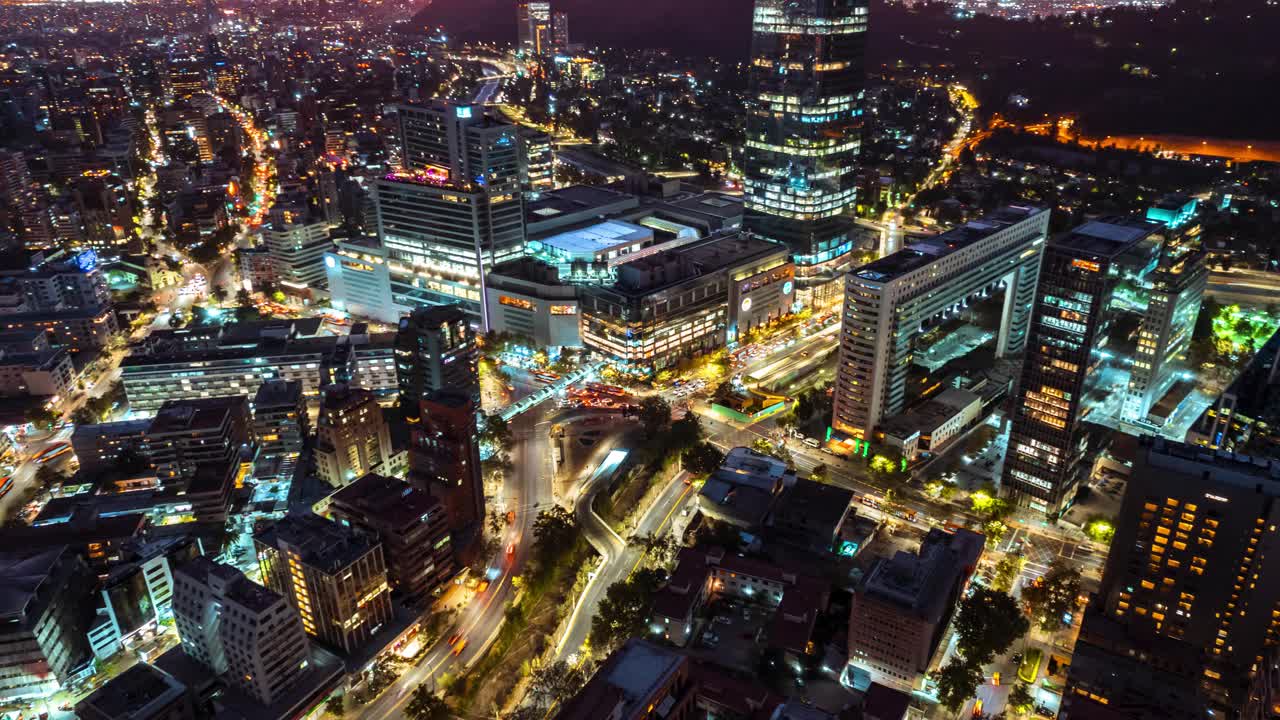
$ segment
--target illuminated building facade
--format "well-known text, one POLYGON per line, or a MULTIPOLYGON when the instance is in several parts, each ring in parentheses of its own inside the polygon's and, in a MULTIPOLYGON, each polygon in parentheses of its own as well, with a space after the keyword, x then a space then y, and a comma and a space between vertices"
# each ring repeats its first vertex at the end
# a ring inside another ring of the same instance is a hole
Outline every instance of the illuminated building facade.
POLYGON ((343 653, 350 654, 370 639, 393 616, 390 589, 380 541, 353 529, 312 514, 290 514, 256 535, 254 540, 263 579, 270 588, 285 597, 301 616, 304 631, 343 653))
POLYGON ((401 408, 406 417, 415 418, 420 414, 422 400, 437 390, 451 390, 469 395, 478 407, 480 403, 476 339, 465 313, 459 305, 417 309, 411 315, 400 320, 396 337, 396 367, 401 408))
POLYGON ((784 246, 744 234, 730 231, 618 265, 616 283, 611 286, 581 288, 581 338, 585 346, 630 366, 656 371, 674 365, 681 359, 716 350, 752 328, 777 319, 789 312, 794 299, 795 271, 784 246))
POLYGON ((293 201, 279 202, 268 212, 268 221, 262 229, 262 238, 273 261, 275 278, 286 291, 296 293, 316 289, 324 289, 327 285, 323 256, 332 249, 329 223, 309 208, 303 199, 293 201))
MULTIPOLYGON (((544 0, 520 0, 517 4, 517 32, 518 50, 527 57, 551 56, 555 47, 555 35, 554 20, 551 3, 544 0)), ((564 30, 567 37, 567 23, 564 30)))
POLYGON ((411 482, 443 501, 448 512, 455 540, 474 535, 484 517, 484 491, 481 473, 476 412, 479 406, 471 392, 448 389, 442 389, 429 394, 421 401, 421 422, 412 430, 409 460, 411 482))
POLYGON ((1098 597, 1103 612, 1138 637, 1162 637, 1184 641, 1201 652, 1200 682, 1216 703, 1239 710, 1247 698, 1243 687, 1251 669, 1263 660, 1265 648, 1280 642, 1280 575, 1274 566, 1280 550, 1280 462, 1212 452, 1197 447, 1148 437, 1143 439, 1128 482, 1098 597))
POLYGON ((306 666, 308 643, 298 612, 279 594, 247 579, 241 571, 230 565, 215 562, 203 555, 174 568, 173 612, 184 653, 264 705, 269 705, 288 693, 306 666))
POLYGON ((12 540, 0 555, 0 618, 0 702, 10 705, 23 698, 46 698, 77 678, 83 669, 92 672, 92 657, 86 634, 93 609, 86 603, 97 580, 75 549, 65 545, 35 549, 17 547, 20 543, 12 540))
POLYGON ((383 471, 393 454, 389 431, 376 395, 368 390, 337 384, 323 388, 319 415, 317 419, 315 457, 318 477, 333 487, 341 487, 370 472, 383 471))
POLYGON ((558 269, 531 256, 494 267, 487 290, 491 312, 491 329, 496 332, 505 332, 532 339, 533 347, 580 347, 578 290, 575 286, 560 281, 558 269))
POLYGON ((389 257, 393 298, 397 304, 408 307, 462 303, 478 326, 487 327, 484 297, 485 276, 493 265, 522 254, 525 229, 524 200, 521 188, 521 145, 516 127, 486 114, 482 107, 439 102, 429 106, 398 106, 403 171, 392 173, 374 183, 378 236, 389 257))
POLYGON ((839 298, 839 286, 832 282, 852 259, 852 223, 846 214, 855 202, 862 121, 861 103, 865 84, 863 61, 868 12, 866 0, 755 0, 744 162, 745 227, 756 234, 786 244, 791 250, 801 288, 800 301, 808 304, 834 302, 839 298))
POLYGON ((905 406, 907 373, 917 335, 963 310, 971 300, 984 298, 1004 287, 1004 301, 996 351, 997 357, 1022 351, 1026 339, 1050 214, 1045 208, 1009 206, 952 230, 924 240, 855 270, 847 277, 832 425, 835 430, 855 438, 870 439, 883 419, 901 412, 905 406))
POLYGON ((1081 425, 1092 409, 1084 397, 1097 387, 1106 358, 1105 347, 1113 318, 1112 299, 1125 267, 1132 267, 1134 256, 1146 256, 1160 226, 1138 218, 1107 218, 1089 222, 1050 240, 1044 253, 1023 364, 1012 411, 1012 428, 1002 482, 1002 491, 1019 505, 1057 517, 1071 504, 1080 481, 1089 468, 1087 435, 1081 425))
POLYGON ((412 309, 396 305, 391 294, 390 265, 387 261, 387 251, 372 237, 337 241, 335 249, 323 256, 332 307, 357 317, 373 319, 386 324, 397 324, 400 317, 412 309))
POLYGON ((293 477, 292 471, 310 432, 306 403, 301 382, 271 379, 263 383, 256 392, 253 402, 253 435, 259 449, 258 459, 276 463, 278 477, 293 477))

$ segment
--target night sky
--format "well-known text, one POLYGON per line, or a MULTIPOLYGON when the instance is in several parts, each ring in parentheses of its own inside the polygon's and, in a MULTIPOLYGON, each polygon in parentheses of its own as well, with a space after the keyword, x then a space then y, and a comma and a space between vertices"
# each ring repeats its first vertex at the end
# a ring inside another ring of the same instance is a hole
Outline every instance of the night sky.
MULTIPOLYGON (((716 55, 728 58, 745 58, 749 47, 752 0, 552 0, 554 10, 569 12, 571 40, 591 45, 643 48, 663 47, 684 55, 716 55)), ((431 24, 442 24, 453 34, 463 40, 515 42, 515 0, 433 0, 433 4, 420 15, 422 21, 431 24)))

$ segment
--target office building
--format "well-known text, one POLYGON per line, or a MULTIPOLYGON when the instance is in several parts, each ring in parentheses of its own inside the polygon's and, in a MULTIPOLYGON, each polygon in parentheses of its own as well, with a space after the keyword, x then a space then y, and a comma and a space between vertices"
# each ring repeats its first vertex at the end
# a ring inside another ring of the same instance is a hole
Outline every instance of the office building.
MULTIPOLYGON (((60 251, 34 253, 21 268, 0 270, 0 297, 16 296, 23 312, 58 311, 86 308, 99 308, 110 304, 110 294, 95 252, 88 250, 72 254, 60 251)), ((5 300, 4 305, 12 307, 15 301, 5 300)))
POLYGON ((170 101, 187 100, 208 90, 208 76, 204 61, 195 57, 180 57, 169 61, 165 67, 164 86, 165 92, 170 101))
POLYGON ((26 699, 47 698, 70 682, 92 672, 91 655, 86 633, 93 608, 87 603, 95 580, 75 549, 64 545, 33 548, 14 539, 6 537, 6 547, 13 548, 0 552, 0 649, 0 702, 7 704, 26 699))
POLYGON ((544 0, 517 0, 517 48, 525 57, 544 57, 553 55, 555 38, 551 3, 544 0))
POLYGON ((812 0, 801 3, 781 3, 774 0, 756 0, 749 72, 744 158, 745 227, 753 233, 789 246, 801 289, 796 299, 809 306, 839 302, 840 286, 833 282, 852 260, 852 223, 848 215, 856 199, 864 93, 864 50, 869 5, 859 0, 812 0))
POLYGON ((554 148, 550 135, 538 129, 521 126, 518 130, 521 154, 520 165, 520 176, 523 189, 533 195, 552 190, 554 186, 554 148))
POLYGON ((616 284, 605 287, 583 287, 580 295, 582 344, 629 366, 658 370, 675 365, 681 359, 716 350, 751 329, 777 319, 790 312, 794 296, 794 269, 784 246, 731 231, 619 265, 616 284))
POLYGON ((421 422, 413 427, 409 457, 409 481, 442 500, 449 514, 451 529, 455 531, 455 543, 469 530, 476 528, 484 517, 484 500, 476 419, 477 405, 470 393, 444 389, 433 392, 421 401, 421 422))
POLYGON ((878 441, 889 447, 899 450, 901 457, 913 461, 923 453, 937 455, 954 439, 961 437, 963 432, 971 427, 981 419, 984 409, 982 398, 976 393, 956 388, 948 388, 908 412, 892 417, 880 424, 875 436, 878 441))
POLYGON ((53 311, 24 312, 0 315, 0 332, 38 330, 46 332, 51 344, 65 348, 73 353, 85 351, 101 350, 107 346, 118 330, 116 315, 111 306, 102 306, 53 311))
POLYGON ((389 430, 376 396, 370 391, 343 384, 325 386, 323 391, 317 423, 314 455, 318 477, 333 487, 341 487, 368 473, 382 471, 393 455, 389 430))
POLYGON ((140 662, 111 679, 75 706, 75 716, 81 720, 196 720, 192 694, 188 688, 168 673, 145 662, 140 662))
POLYGON ((269 705, 288 693, 306 666, 308 643, 298 612, 280 594, 250 581, 237 568, 200 556, 175 569, 173 611, 183 652, 208 670, 243 691, 263 705, 269 705))
POLYGON ((437 390, 448 390, 469 394, 474 404, 479 405, 479 388, 476 341, 467 313, 458 305, 416 309, 409 317, 401 318, 396 336, 396 370, 402 414, 413 419, 419 416, 421 400, 437 390))
POLYGON ((1048 229, 1049 211, 1043 208, 1009 207, 913 245, 852 271, 846 282, 832 428, 853 438, 870 440, 883 420, 905 410, 907 374, 919 335, 961 311, 972 301, 982 299, 1004 288, 1004 300, 996 351, 997 356, 1020 352, 1025 345, 1031 316, 1027 309, 1034 298, 1042 251, 1048 229))
POLYGON ((1074 499, 1079 482, 1090 466, 1082 423, 1091 410, 1085 399, 1098 383, 1106 361, 1102 353, 1114 314, 1111 308, 1113 295, 1126 266, 1143 265, 1160 225, 1136 218, 1106 218, 1088 222, 1050 240, 1045 248, 1021 373, 1012 410, 1012 427, 1002 481, 1002 492, 1017 504, 1056 517, 1064 511, 1074 499))
POLYGON ((247 397, 229 397, 166 401, 153 418, 77 426, 70 439, 84 472, 92 476, 116 468, 122 463, 139 465, 138 469, 152 469, 163 484, 179 484, 193 479, 202 464, 238 463, 252 445, 247 397))
POLYGON ((301 320, 268 321, 172 331, 154 331, 121 362, 121 379, 133 412, 142 416, 156 411, 166 400, 254 395, 265 380, 280 379, 300 382, 309 403, 317 401, 325 371, 351 377, 353 382, 384 397, 397 392, 393 333, 370 334, 365 326, 353 326, 349 335, 339 337, 320 335, 321 318, 301 320))
POLYGON ((391 587, 396 594, 412 601, 425 603, 455 572, 448 513, 439 499, 399 479, 371 473, 360 478, 329 496, 326 512, 336 521, 376 536, 381 542, 391 587))
POLYGON ((362 646, 392 617, 390 590, 380 542, 375 538, 313 514, 291 514, 257 534, 254 539, 263 579, 269 587, 286 597, 302 617, 302 624, 307 633, 347 656, 362 646))
POLYGON ((691 720, 696 716, 696 684, 690 675, 691 663, 683 654, 634 637, 612 653, 578 694, 564 704, 555 716, 556 720, 645 720, 656 716, 666 720, 691 720))
POLYGON ((280 477, 291 477, 291 472, 310 432, 306 403, 301 381, 266 380, 258 389, 253 400, 253 438, 258 447, 258 458, 278 463, 280 477))
POLYGON ((917 554, 899 550, 892 558, 880 558, 867 574, 855 592, 851 612, 849 635, 849 664, 869 673, 874 681, 893 687, 916 687, 923 674, 928 671, 953 611, 978 563, 986 540, 982 535, 962 529, 950 533, 935 528, 926 535, 917 554))
POLYGON ((1261 662, 1266 648, 1280 639, 1280 575, 1274 568, 1280 521, 1280 462, 1221 453, 1159 439, 1144 438, 1130 476, 1098 596, 1104 614, 1124 624, 1130 633, 1140 638, 1159 636, 1184 641, 1204 654, 1202 682, 1218 704, 1238 709, 1244 705, 1246 692, 1241 686, 1251 669, 1261 662))
POLYGON ((125 545, 119 562, 112 565, 98 593, 97 613, 89 629, 88 636, 93 655, 100 660, 106 660, 125 648, 136 646, 148 632, 154 632, 160 623, 172 619, 173 569, 202 554, 200 541, 194 537, 180 535, 159 538, 136 545, 125 545))
POLYGON ((520 141, 516 127, 487 113, 482 107, 438 102, 428 106, 398 105, 403 172, 392 173, 374 183, 378 238, 387 251, 391 267, 392 292, 397 304, 409 306, 462 303, 476 324, 487 327, 484 299, 485 277, 493 265, 521 255, 525 233, 523 199, 520 183, 520 141))
POLYGON ((333 247, 330 239, 330 224, 303 200, 279 200, 269 212, 261 232, 262 238, 273 263, 275 279, 285 292, 297 294, 327 288, 327 281, 324 257, 333 247))
POLYGON ((1154 429, 1163 425, 1171 411, 1158 406, 1176 402, 1182 398, 1165 398, 1188 366, 1181 360, 1188 352, 1209 274, 1205 253, 1199 250, 1186 250, 1175 257, 1167 254, 1161 257, 1160 264, 1143 285, 1146 303, 1138 333, 1137 346, 1122 412, 1122 419, 1154 429))
POLYGON ((532 257, 525 257, 495 266, 489 277, 489 284, 486 290, 489 302, 491 331, 510 334, 530 339, 534 348, 581 347, 578 293, 575 286, 561 282, 557 268, 532 257))

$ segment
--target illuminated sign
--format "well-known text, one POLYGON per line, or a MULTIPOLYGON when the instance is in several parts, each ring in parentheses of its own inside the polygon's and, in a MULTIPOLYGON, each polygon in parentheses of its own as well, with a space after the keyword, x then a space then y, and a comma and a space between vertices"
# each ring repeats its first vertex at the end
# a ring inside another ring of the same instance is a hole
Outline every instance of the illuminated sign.
POLYGON ((1072 266, 1078 268, 1091 272, 1100 272, 1100 265, 1096 262, 1080 259, 1072 259, 1072 266))
POLYGON ((98 258, 95 251, 90 249, 81 252, 76 255, 74 259, 75 265, 81 270, 85 272, 90 271, 97 266, 98 258))
POLYGON ((783 284, 782 291, 783 295, 788 295, 792 293, 794 288, 794 283, 792 280, 788 280, 783 284))
POLYGON ((550 314, 554 316, 558 316, 577 315, 577 308, 572 305, 551 305, 549 309, 550 314))
POLYGON ((499 297, 499 303, 502 305, 513 307, 528 311, 534 310, 535 305, 531 302, 523 299, 503 295, 499 297))
POLYGON ((749 297, 747 297, 742 300, 740 307, 742 312, 749 312, 752 306, 752 299, 749 297))
POLYGON ((1224 503, 1229 502, 1228 498, 1216 495, 1209 493, 1205 493, 1204 497, 1211 500, 1224 503))
POLYGON ((336 263, 335 259, 331 256, 325 256, 325 263, 328 268, 332 268, 336 267, 336 263))
POLYGON ((456 108, 456 117, 460 119, 468 119, 472 117, 472 108, 468 106, 460 106, 456 108))
POLYGON ((859 547, 857 543, 850 541, 843 541, 838 552, 841 557, 852 557, 856 554, 859 547))

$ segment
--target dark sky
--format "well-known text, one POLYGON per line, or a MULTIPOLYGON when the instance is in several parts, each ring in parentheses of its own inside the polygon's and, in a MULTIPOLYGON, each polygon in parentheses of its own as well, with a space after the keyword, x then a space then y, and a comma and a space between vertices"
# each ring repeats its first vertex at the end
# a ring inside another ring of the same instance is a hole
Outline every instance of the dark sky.
MULTIPOLYGON (((571 40, 585 44, 618 47, 664 47, 684 55, 716 55, 734 59, 745 57, 750 40, 750 19, 753 0, 553 0, 553 9, 569 12, 571 40)), ((491 40, 515 42, 515 0, 435 0, 420 16, 423 22, 443 25, 454 35, 464 40, 491 40)))

